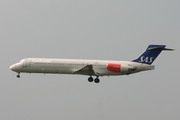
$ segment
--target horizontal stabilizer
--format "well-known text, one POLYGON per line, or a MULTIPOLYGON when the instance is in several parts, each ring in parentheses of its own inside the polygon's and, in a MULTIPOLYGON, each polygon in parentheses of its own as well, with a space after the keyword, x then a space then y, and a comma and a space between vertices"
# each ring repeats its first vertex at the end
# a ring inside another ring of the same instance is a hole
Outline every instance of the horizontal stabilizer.
POLYGON ((165 48, 164 50, 170 51, 174 51, 176 49, 165 48))
POLYGON ((148 51, 155 50, 161 49, 160 50, 175 51, 173 50, 175 49, 165 48, 165 45, 161 45, 157 46, 153 45, 156 47, 151 47, 147 48, 148 51))

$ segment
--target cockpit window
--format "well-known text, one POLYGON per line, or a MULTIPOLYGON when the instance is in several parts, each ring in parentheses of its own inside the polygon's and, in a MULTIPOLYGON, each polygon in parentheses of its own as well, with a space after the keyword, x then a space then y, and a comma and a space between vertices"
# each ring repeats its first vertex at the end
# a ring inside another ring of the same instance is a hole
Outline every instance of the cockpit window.
POLYGON ((23 63, 24 59, 23 59, 19 62, 22 63, 23 63))
POLYGON ((20 59, 20 63, 22 63, 26 62, 26 59, 22 59, 21 61, 20 59))

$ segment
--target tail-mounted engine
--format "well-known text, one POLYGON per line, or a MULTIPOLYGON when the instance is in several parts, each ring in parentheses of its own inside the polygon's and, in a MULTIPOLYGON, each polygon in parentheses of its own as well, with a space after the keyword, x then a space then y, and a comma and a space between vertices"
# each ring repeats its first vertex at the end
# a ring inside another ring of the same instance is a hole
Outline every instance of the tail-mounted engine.
POLYGON ((122 64, 109 63, 107 66, 107 69, 110 71, 115 72, 128 73, 132 72, 132 71, 136 70, 136 68, 125 64, 126 65, 122 64))

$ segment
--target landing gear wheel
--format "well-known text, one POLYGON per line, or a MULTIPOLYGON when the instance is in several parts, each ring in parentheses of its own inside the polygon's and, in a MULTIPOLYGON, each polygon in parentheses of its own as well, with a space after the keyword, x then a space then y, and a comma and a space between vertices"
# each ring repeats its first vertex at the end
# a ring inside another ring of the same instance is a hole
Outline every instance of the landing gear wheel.
POLYGON ((20 78, 20 75, 18 73, 17 78, 20 78))
POLYGON ((95 78, 94 82, 97 83, 101 82, 100 81, 99 78, 95 78))
POLYGON ((89 77, 88 80, 89 82, 93 82, 93 78, 91 77, 89 77))

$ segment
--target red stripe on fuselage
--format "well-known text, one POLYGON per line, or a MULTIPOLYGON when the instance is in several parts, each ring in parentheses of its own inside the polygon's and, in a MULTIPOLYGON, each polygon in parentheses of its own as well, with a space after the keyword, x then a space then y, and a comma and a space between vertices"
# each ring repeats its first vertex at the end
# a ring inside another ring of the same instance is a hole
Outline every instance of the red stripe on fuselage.
POLYGON ((108 63, 110 64, 107 65, 107 69, 110 71, 116 72, 120 72, 121 64, 108 63))

